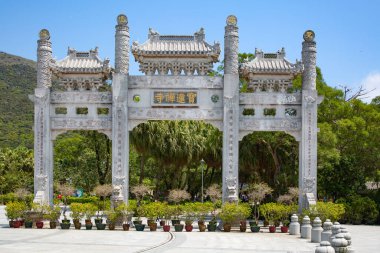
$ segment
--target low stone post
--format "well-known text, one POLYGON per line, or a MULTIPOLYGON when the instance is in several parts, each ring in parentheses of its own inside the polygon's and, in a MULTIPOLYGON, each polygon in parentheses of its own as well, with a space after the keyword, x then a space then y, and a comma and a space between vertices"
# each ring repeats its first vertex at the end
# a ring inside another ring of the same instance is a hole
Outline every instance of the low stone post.
POLYGON ((319 217, 316 217, 313 222, 311 233, 311 242, 313 242, 317 243, 321 242, 321 234, 323 230, 322 226, 322 222, 319 217))
POLYGON ((318 247, 316 248, 315 253, 335 253, 335 251, 333 247, 332 248, 330 242, 326 241, 322 241, 318 247))
POLYGON ((329 240, 332 245, 332 241, 336 236, 338 234, 342 231, 340 230, 341 226, 339 222, 334 222, 334 225, 332 227, 332 233, 329 240))
POLYGON ((348 252, 348 247, 347 249, 348 243, 346 239, 345 239, 343 234, 342 233, 338 233, 332 241, 332 245, 336 253, 344 253, 348 252))
POLYGON ((323 232, 321 234, 321 241, 329 241, 332 234, 332 233, 331 229, 333 225, 331 221, 329 220, 331 219, 326 219, 326 220, 323 224, 323 232))
POLYGON ((300 225, 298 221, 298 216, 295 214, 294 213, 291 217, 291 222, 289 226, 289 234, 292 235, 299 235, 300 233, 300 225))
POLYGON ((301 232, 301 238, 308 239, 312 238, 311 237, 311 232, 312 226, 310 224, 310 218, 307 216, 305 216, 302 221, 301 232))
POLYGON ((346 252, 350 253, 354 253, 356 251, 352 248, 352 244, 351 235, 346 228, 342 227, 341 228, 341 234, 343 234, 345 239, 347 240, 348 244, 348 251, 346 252))

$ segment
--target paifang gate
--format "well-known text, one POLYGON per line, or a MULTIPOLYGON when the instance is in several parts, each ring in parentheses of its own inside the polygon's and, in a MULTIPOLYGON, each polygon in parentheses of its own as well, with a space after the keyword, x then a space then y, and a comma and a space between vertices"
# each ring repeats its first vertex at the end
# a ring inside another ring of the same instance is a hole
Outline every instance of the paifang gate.
POLYGON ((128 21, 126 15, 118 15, 115 36, 115 68, 111 68, 108 60, 101 60, 98 56, 98 49, 82 52, 69 48, 67 57, 61 60, 53 60, 49 31, 42 29, 39 34, 37 54, 37 87, 34 94, 30 96, 35 106, 34 131, 35 170, 34 175, 34 184, 35 202, 52 203, 53 195, 53 142, 58 135, 70 130, 96 130, 105 134, 112 140, 112 182, 114 189, 113 200, 127 202, 129 193, 129 131, 139 124, 151 120, 202 120, 213 125, 223 132, 223 201, 238 201, 238 173, 239 141, 246 135, 255 131, 283 131, 295 137, 299 144, 299 186, 300 190, 299 203, 300 208, 306 208, 315 201, 317 186, 317 106, 323 99, 316 94, 316 45, 313 31, 309 30, 304 33, 302 47, 302 60, 292 64, 286 60, 284 48, 275 53, 265 53, 256 49, 254 60, 238 64, 239 37, 236 17, 232 15, 227 17, 224 40, 224 77, 208 76, 209 71, 218 60, 220 52, 220 43, 209 44, 205 40, 203 27, 192 36, 162 35, 149 28, 148 40, 141 44, 135 42, 130 46, 128 21), (145 76, 129 76, 129 62, 130 50, 145 76), (302 90, 294 93, 287 93, 294 77, 302 73, 302 90), (249 93, 239 93, 239 74, 249 80, 248 85, 249 93), (52 75, 57 76, 60 89, 52 89, 52 75), (112 77, 112 90, 104 91, 105 82, 112 77))

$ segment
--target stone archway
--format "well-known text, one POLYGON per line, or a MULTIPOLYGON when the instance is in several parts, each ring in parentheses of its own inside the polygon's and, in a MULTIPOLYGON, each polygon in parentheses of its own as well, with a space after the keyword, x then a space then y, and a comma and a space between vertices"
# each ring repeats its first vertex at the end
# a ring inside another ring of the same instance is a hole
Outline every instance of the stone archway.
POLYGON ((305 31, 302 52, 302 62, 291 63, 285 59, 285 49, 280 50, 276 53, 264 53, 257 49, 256 58, 239 66, 238 59, 239 36, 236 16, 227 16, 224 40, 224 77, 206 76, 217 60, 221 51, 219 43, 210 44, 205 41, 205 33, 203 28, 191 35, 161 35, 150 28, 147 41, 141 44, 135 41, 130 49, 145 76, 129 76, 129 57, 130 51, 128 19, 125 15, 118 15, 115 36, 115 68, 112 72, 108 60, 101 61, 98 56, 98 49, 82 52, 69 48, 67 57, 59 61, 53 61, 49 31, 45 29, 41 30, 38 42, 37 79, 37 87, 31 99, 35 102, 35 201, 47 202, 52 199, 52 141, 55 131, 82 129, 103 131, 112 137, 112 183, 120 192, 113 200, 127 202, 129 185, 129 131, 138 124, 147 120, 204 120, 216 126, 223 131, 223 201, 238 201, 238 178, 239 136, 252 131, 284 131, 293 135, 300 143, 300 209, 308 206, 316 196, 317 130, 317 105, 321 100, 316 91, 316 45, 313 31, 305 31), (296 74, 302 74, 302 90, 297 93, 287 94, 287 90, 296 74), (248 80, 248 84, 253 93, 239 93, 239 73, 248 80), (60 83, 66 91, 51 91, 51 77, 53 73, 58 76, 60 83), (112 74, 112 91, 103 91, 99 89, 112 74), (57 108, 66 108, 66 113, 57 114, 57 108), (267 110, 279 112, 266 118, 267 110), (245 110, 255 111, 254 115, 244 114, 245 110), (99 114, 103 109, 107 111, 106 115, 99 114), (79 111, 88 111, 83 116, 79 111))

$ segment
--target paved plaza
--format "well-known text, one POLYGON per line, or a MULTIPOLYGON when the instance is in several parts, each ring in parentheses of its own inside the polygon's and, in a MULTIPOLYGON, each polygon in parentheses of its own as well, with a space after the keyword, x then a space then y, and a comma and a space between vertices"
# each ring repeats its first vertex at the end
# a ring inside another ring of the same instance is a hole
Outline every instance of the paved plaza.
MULTIPOLYGON (((111 231, 107 230, 101 231, 95 230, 87 231, 84 229, 80 230, 42 229, 9 229, 4 213, 4 207, 0 207, 0 252, 4 253, 29 252, 27 253, 42 252, 89 252, 93 253, 100 252, 198 252, 206 253, 210 252, 271 252, 276 253, 285 252, 306 252, 313 253, 317 245, 299 237, 280 233, 271 234, 266 231, 259 233, 245 232, 247 233, 235 232, 226 233, 222 232, 208 232, 200 233, 197 228, 192 233, 184 232, 173 232, 169 233, 163 232, 160 228, 155 232, 150 232, 147 228, 144 232, 130 231, 111 231)), ((380 245, 380 226, 362 226, 345 225, 352 235, 353 246, 357 253, 369 253, 378 252, 380 245)))

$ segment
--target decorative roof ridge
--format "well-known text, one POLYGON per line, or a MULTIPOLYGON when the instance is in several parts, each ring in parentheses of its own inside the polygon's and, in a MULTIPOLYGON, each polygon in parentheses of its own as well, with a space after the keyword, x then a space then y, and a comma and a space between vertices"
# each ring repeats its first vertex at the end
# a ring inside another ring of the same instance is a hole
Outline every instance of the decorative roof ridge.
POLYGON ((303 71, 303 66, 302 62, 298 60, 294 63, 292 63, 284 57, 286 56, 285 48, 282 48, 275 53, 265 53, 261 50, 256 48, 255 51, 255 58, 252 60, 243 62, 240 66, 240 71, 243 75, 247 75, 250 73, 288 73, 295 74, 299 73, 303 71))
POLYGON ((110 61, 107 57, 103 60, 99 57, 98 52, 98 47, 95 47, 95 49, 91 49, 88 51, 77 51, 76 49, 68 47, 67 56, 60 60, 52 60, 51 64, 52 68, 55 73, 61 72, 64 73, 73 71, 77 73, 103 73, 108 75, 111 69, 110 65, 110 61))

